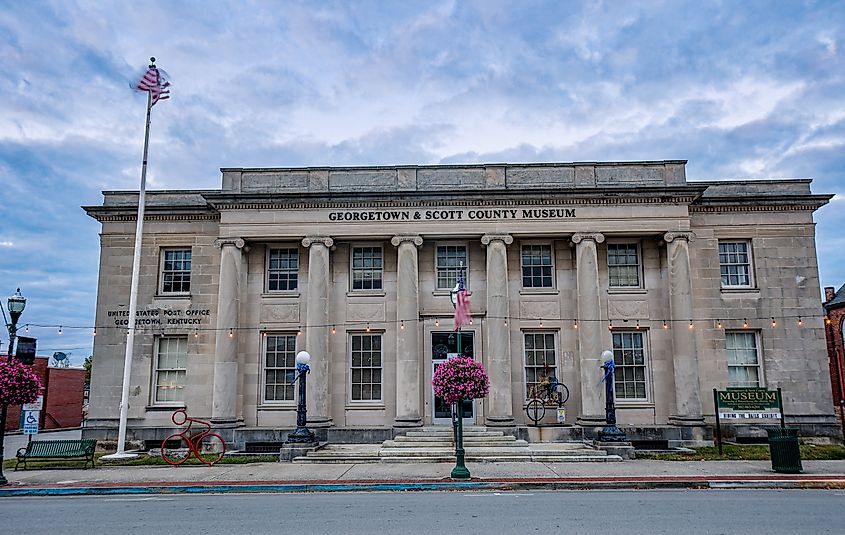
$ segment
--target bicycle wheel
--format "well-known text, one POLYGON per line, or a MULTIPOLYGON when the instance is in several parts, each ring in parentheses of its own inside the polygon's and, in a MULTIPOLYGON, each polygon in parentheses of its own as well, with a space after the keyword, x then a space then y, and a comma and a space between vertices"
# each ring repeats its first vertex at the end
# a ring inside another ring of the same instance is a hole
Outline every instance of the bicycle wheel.
POLYGON ((539 399, 536 398, 529 401, 527 405, 525 410, 529 418, 529 419, 533 421, 535 425, 544 417, 545 413, 545 406, 543 402, 539 399))
POLYGON ((169 435, 162 443, 161 452, 161 456, 169 465, 182 465, 191 453, 191 449, 186 438, 180 433, 169 435), (179 446, 175 448, 171 446, 173 442, 178 442, 179 446))
POLYGON ((197 453, 199 460, 208 465, 212 465, 220 461, 223 457, 226 451, 226 445, 221 436, 215 433, 209 433, 202 437, 201 441, 197 445, 197 453))
POLYGON ((552 395, 552 399, 558 403, 558 405, 562 405, 568 401, 570 394, 568 387, 562 383, 558 383, 555 390, 552 395))

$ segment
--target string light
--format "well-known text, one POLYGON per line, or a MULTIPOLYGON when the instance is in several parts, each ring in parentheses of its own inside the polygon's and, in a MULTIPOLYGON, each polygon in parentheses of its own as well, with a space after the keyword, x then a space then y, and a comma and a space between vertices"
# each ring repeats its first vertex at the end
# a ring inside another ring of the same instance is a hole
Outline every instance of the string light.
POLYGON ((95 326, 93 329, 93 336, 96 336, 97 334, 97 330, 95 326))
POLYGON ((439 327, 440 324, 439 319, 440 318, 436 318, 435 321, 435 326, 438 327, 439 327))
POLYGON ((25 333, 29 333, 29 325, 27 325, 29 324, 25 325, 25 333))
POLYGON ((689 322, 688 328, 691 329, 693 329, 694 328, 692 319, 690 319, 689 322))
POLYGON ((804 323, 802 318, 800 315, 798 318, 798 325, 799 327, 803 327, 804 323))
POLYGON ((231 327, 229 330, 229 336, 231 339, 234 335, 233 330, 231 327))
POLYGON ((298 336, 302 334, 302 329, 301 324, 298 328, 297 335, 298 336))
POLYGON ((639 320, 637 320, 636 325, 636 330, 640 330, 640 324, 639 320))
POLYGON ((771 324, 773 328, 776 327, 777 324, 775 319, 773 316, 771 319, 771 324))
POLYGON ((723 327, 721 320, 718 320, 717 318, 717 329, 722 329, 723 327))
POLYGON ((404 330, 405 328, 404 320, 403 319, 400 323, 400 330, 404 330))
MULTIPOLYGON (((194 336, 195 340, 199 336, 198 329, 195 329, 194 336)), ((265 334, 266 336, 266 333, 265 334)))
POLYGON ((469 324, 472 325, 473 325, 473 320, 471 317, 469 320, 469 324))
POLYGON ((331 332, 333 335, 336 334, 336 329, 334 325, 332 325, 331 332))
POLYGON ((368 334, 371 330, 369 323, 370 322, 367 322, 366 327, 366 331, 368 334))
POLYGON ((58 329, 58 334, 61 335, 62 333, 62 326, 60 325, 58 329))
POLYGON ((508 323, 508 321, 506 317, 504 320, 504 326, 507 327, 508 323))
POLYGON ((573 326, 573 328, 577 330, 578 328, 578 322, 577 317, 574 321, 573 326))
POLYGON ((608 326, 608 330, 612 331, 613 327, 612 319, 611 321, 610 319, 608 326))
POLYGON ((743 328, 748 328, 748 325, 747 318, 744 318, 743 324, 743 328))
POLYGON ((668 329, 668 325, 666 320, 663 320, 663 324, 662 325, 663 329, 668 329))
POLYGON ((267 334, 266 331, 262 331, 262 337, 266 338, 267 334))
POLYGON ((830 325, 831 323, 831 319, 827 316, 825 316, 825 324, 830 325))

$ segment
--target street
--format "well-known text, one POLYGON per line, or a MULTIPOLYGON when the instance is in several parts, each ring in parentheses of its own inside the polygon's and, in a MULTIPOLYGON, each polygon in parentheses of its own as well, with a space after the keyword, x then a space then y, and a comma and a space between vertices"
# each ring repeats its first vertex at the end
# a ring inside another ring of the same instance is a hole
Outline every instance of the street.
POLYGON ((700 534, 753 534, 841 533, 845 515, 845 491, 788 490, 707 490, 703 491, 580 491, 488 492, 338 493, 116 496, 0 498, 0 516, 5 524, 4 532, 17 535, 49 533, 59 529, 63 535, 102 533, 158 533, 247 534, 282 533, 315 534, 462 533, 509 534, 542 533, 579 534, 608 533, 653 535, 686 532, 700 534))

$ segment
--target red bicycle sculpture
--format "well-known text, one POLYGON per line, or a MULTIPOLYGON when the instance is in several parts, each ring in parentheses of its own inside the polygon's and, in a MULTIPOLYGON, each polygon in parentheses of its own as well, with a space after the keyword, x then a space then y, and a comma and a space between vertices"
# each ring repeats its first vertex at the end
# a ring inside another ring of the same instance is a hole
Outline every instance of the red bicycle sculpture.
POLYGON ((182 432, 172 434, 163 440, 161 448, 161 456, 169 465, 182 465, 192 453, 200 462, 210 466, 221 460, 226 451, 226 443, 220 435, 212 432, 210 424, 204 421, 188 417, 186 411, 181 409, 174 412, 171 418, 175 425, 180 426, 187 422, 188 426, 182 432), (194 434, 190 433, 193 424, 201 425, 206 428, 194 434), (178 440, 179 446, 175 448, 168 446, 178 440))

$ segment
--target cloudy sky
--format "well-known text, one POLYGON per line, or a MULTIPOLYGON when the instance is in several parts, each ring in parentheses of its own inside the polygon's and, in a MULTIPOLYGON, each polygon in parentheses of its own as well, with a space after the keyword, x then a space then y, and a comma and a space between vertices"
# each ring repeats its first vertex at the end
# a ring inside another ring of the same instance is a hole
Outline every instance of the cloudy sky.
POLYGON ((148 188, 218 188, 221 167, 687 159, 689 180, 779 177, 812 177, 814 192, 838 195, 815 215, 822 286, 845 284, 845 1, 667 1, 663 2, 477 1, 164 2, 0 1, 0 295, 7 296, 19 285, 30 301, 21 320, 39 340, 40 353, 71 352, 76 363, 91 353, 97 278, 99 225, 79 208, 102 203, 101 189, 138 189, 146 96, 128 89, 153 54, 174 81, 172 98, 153 109, 148 188))

